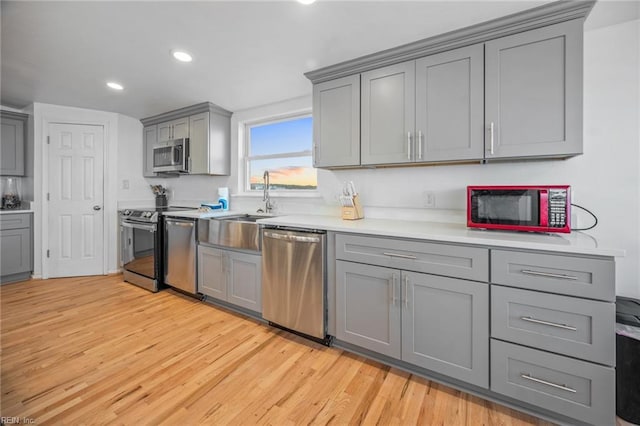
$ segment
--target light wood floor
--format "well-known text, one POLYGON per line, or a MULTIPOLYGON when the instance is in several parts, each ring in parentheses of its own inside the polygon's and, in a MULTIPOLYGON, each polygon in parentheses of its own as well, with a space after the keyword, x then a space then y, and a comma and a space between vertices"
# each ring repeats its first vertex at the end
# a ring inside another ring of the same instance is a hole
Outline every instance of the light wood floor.
POLYGON ((333 348, 328 348, 168 290, 153 294, 123 282, 121 276, 30 281, 0 286, 1 308, 1 389, 0 412, 2 416, 26 417, 38 424, 96 424, 111 423, 127 425, 256 424, 284 425, 288 424, 473 425, 530 425, 547 424, 537 419, 409 374, 333 348))

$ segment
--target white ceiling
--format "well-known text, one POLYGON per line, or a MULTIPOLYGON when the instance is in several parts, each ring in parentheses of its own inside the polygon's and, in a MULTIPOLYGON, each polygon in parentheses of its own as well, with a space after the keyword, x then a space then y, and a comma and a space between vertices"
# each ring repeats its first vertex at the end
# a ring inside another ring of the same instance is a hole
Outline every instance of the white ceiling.
MULTIPOLYGON (((41 2, 1 0, 1 105, 17 108, 40 102, 110 111, 141 118, 208 100, 233 112, 311 93, 311 84, 302 74, 308 71, 536 6, 548 1, 347 1, 319 0, 311 6, 304 6, 294 1, 147 1, 137 2, 121 1, 99 2, 93 1, 41 2), (193 53, 194 61, 189 64, 177 63, 170 55, 170 50, 181 48, 193 53), (124 92, 115 92, 105 87, 106 80, 116 80, 125 86, 124 92)), ((630 19, 629 10, 638 16, 638 3, 627 1, 619 11, 598 13, 602 18, 595 25, 630 19)))

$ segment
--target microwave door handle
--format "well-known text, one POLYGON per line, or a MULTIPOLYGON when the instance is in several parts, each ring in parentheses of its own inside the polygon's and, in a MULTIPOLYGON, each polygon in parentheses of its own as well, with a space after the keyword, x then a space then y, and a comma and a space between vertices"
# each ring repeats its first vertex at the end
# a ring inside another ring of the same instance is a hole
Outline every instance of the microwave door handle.
POLYGON ((549 225, 548 210, 549 212, 548 205, 549 207, 548 200, 548 190, 540 190, 540 204, 539 208, 540 218, 540 227, 548 227, 549 225))

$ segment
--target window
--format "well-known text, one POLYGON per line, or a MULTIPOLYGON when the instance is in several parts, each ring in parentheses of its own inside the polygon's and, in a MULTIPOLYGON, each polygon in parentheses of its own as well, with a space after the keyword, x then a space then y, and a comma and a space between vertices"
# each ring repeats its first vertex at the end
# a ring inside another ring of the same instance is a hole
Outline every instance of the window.
POLYGON ((269 170, 270 184, 270 189, 274 191, 284 191, 317 190, 317 173, 312 164, 312 116, 305 115, 276 121, 264 122, 246 125, 245 163, 246 176, 245 191, 262 191, 264 186, 264 172, 269 170))

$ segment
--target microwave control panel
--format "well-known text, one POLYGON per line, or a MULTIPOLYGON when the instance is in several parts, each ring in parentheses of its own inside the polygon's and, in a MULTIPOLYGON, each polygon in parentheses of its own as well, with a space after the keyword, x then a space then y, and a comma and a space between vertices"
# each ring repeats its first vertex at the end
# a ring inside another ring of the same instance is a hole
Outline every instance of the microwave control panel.
POLYGON ((549 189, 548 200, 549 205, 548 210, 549 227, 556 228, 562 228, 566 226, 567 222, 567 218, 569 214, 567 190, 565 189, 549 189))

